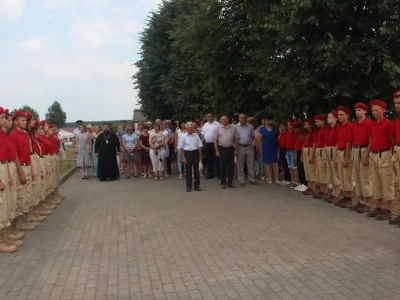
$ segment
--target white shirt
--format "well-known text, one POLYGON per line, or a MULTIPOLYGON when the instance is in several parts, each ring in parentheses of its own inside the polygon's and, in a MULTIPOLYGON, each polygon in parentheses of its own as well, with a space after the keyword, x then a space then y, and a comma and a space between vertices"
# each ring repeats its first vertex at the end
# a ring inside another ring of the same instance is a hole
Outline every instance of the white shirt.
POLYGON ((79 134, 81 133, 79 128, 75 128, 73 132, 73 136, 75 137, 79 134))
POLYGON ((179 143, 179 147, 177 148, 182 149, 188 151, 192 151, 197 150, 203 146, 203 145, 198 135, 194 133, 191 134, 185 133, 183 135, 182 133, 181 139, 179 143))
POLYGON ((214 133, 217 127, 220 125, 219 122, 218 122, 214 120, 212 123, 208 122, 204 124, 202 130, 202 134, 204 137, 206 143, 213 143, 214 141, 214 133))

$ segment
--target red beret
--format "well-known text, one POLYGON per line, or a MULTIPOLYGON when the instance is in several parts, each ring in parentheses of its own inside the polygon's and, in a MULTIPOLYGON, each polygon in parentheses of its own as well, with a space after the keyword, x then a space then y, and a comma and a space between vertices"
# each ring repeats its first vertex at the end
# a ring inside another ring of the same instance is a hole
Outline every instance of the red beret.
POLYGON ((9 109, 4 109, 5 114, 8 115, 9 115, 9 109))
POLYGON ((315 120, 312 118, 306 118, 304 121, 304 123, 310 123, 310 124, 314 123, 315 120))
POLYGON ((53 124, 48 124, 48 128, 50 129, 55 127, 55 125, 53 124))
POLYGON ((319 114, 315 116, 315 120, 318 120, 325 121, 326 117, 326 115, 324 114, 319 114))
POLYGON ((359 102, 355 104, 355 108, 357 109, 358 108, 366 110, 369 110, 369 108, 365 103, 359 102))
POLYGON ((287 123, 292 124, 297 120, 292 119, 288 119, 287 123))
POLYGON ((393 93, 393 98, 397 98, 400 97, 400 90, 398 90, 393 93))
POLYGON ((351 110, 350 110, 347 108, 343 106, 338 106, 337 110, 339 111, 343 111, 344 112, 348 115, 351 115, 351 110))
POLYGON ((387 107, 386 103, 381 100, 375 99, 373 101, 372 99, 369 103, 371 107, 372 106, 374 105, 382 107, 384 109, 388 108, 387 107))
POLYGON ((330 112, 337 118, 338 118, 338 111, 334 109, 330 112))
POLYGON ((0 106, 0 114, 6 114, 6 112, 4 108, 0 106))
POLYGON ((28 111, 27 110, 24 114, 27 120, 30 120, 32 118, 32 114, 28 111))
POLYGON ((293 128, 301 128, 302 126, 301 122, 295 121, 291 123, 293 128))
POLYGON ((12 117, 12 121, 15 121, 16 118, 20 116, 24 116, 25 118, 24 112, 20 109, 18 110, 14 113, 12 117))
POLYGON ((38 122, 38 124, 44 126, 46 123, 46 121, 44 120, 42 120, 38 122))

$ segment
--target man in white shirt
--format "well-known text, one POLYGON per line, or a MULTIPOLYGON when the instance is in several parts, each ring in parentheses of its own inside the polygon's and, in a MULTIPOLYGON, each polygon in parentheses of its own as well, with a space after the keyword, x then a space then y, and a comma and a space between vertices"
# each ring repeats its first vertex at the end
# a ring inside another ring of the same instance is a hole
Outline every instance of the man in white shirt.
POLYGON ((192 169, 194 172, 194 188, 196 191, 200 191, 199 161, 201 161, 202 154, 202 150, 203 145, 198 135, 193 132, 193 123, 190 122, 186 124, 187 133, 183 134, 180 140, 179 147, 179 151, 181 151, 182 156, 182 160, 185 165, 186 173, 186 182, 187 192, 191 192, 192 188, 192 169))
POLYGON ((77 128, 74 129, 73 134, 73 145, 72 145, 75 149, 76 137, 79 133, 80 135, 80 130, 79 128, 82 123, 83 125, 83 121, 82 120, 78 120, 77 122, 76 120, 76 124, 77 128))
POLYGON ((203 125, 202 130, 203 139, 205 155, 207 170, 207 175, 204 179, 209 179, 214 177, 214 169, 219 177, 219 163, 217 158, 215 154, 214 143, 214 133, 217 128, 220 124, 215 120, 212 113, 208 113, 207 116, 208 121, 203 125))

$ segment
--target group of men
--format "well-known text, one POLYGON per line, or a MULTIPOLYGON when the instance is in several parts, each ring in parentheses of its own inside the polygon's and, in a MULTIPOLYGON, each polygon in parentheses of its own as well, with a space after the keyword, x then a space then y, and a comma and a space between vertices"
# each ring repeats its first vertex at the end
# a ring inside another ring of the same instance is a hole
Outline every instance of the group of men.
POLYGON ((239 114, 239 122, 235 125, 229 123, 229 118, 226 114, 220 118, 220 122, 216 121, 212 113, 207 114, 208 121, 203 126, 201 132, 202 140, 193 131, 193 124, 190 122, 186 124, 187 131, 182 137, 178 147, 182 154, 183 160, 186 170, 186 182, 187 192, 192 191, 192 170, 194 170, 194 188, 199 191, 200 179, 198 170, 202 155, 202 149, 204 148, 206 161, 207 173, 206 179, 210 179, 214 177, 214 173, 218 173, 221 183, 221 189, 231 188, 235 188, 234 182, 234 176, 235 156, 237 163, 237 178, 241 186, 245 184, 245 163, 247 167, 247 175, 251 184, 258 185, 255 179, 254 159, 255 157, 255 132, 253 126, 247 123, 247 114, 239 114))
POLYGON ((388 105, 382 100, 371 100, 368 105, 361 102, 355 104, 354 111, 357 118, 353 123, 349 119, 352 114, 352 109, 342 106, 330 112, 327 116, 323 114, 319 114, 312 118, 305 119, 304 124, 302 156, 308 187, 303 193, 336 205, 342 208, 348 208, 359 213, 367 213, 367 217, 373 217, 379 220, 389 220, 390 224, 400 224, 400 215, 392 220, 392 204, 395 198, 395 189, 394 185, 395 175, 400 168, 400 91, 396 91, 393 95, 395 109, 398 115, 394 123, 387 119, 384 114, 388 105), (354 186, 355 182, 355 194, 360 200, 353 204, 353 194, 354 186), (376 200, 376 207, 371 212, 370 205, 372 199, 376 200), (367 116, 370 110, 375 120, 373 122, 367 116), (332 191, 328 194, 328 183, 333 185, 332 191), (342 190, 343 197, 338 196, 342 190), (316 189, 319 183, 319 190, 316 189))
POLYGON ((58 190, 59 174, 59 160, 60 142, 55 124, 51 122, 35 120, 31 113, 19 110, 12 114, 6 109, 0 106, 0 239, 0 253, 8 253, 15 252, 21 246, 25 231, 32 231, 38 226, 38 222, 44 221, 51 212, 63 199, 58 190))

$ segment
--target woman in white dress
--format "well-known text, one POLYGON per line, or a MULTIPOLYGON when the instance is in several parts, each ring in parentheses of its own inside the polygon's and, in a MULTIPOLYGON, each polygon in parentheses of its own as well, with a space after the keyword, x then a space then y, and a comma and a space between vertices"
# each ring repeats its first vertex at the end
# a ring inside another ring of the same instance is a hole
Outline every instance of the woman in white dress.
POLYGON ((91 159, 92 148, 91 135, 86 131, 86 127, 85 125, 81 125, 79 126, 80 132, 76 137, 75 150, 76 155, 77 153, 77 166, 81 168, 82 175, 82 179, 89 179, 88 174, 88 168, 92 167, 92 157, 91 159))

